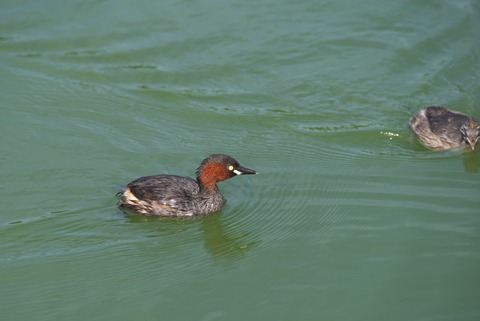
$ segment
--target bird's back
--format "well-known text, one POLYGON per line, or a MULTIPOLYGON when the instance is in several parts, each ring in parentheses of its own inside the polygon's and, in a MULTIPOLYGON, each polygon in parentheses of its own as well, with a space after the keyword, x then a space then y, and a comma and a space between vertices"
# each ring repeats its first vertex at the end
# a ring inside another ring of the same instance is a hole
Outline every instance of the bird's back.
POLYGON ((457 141, 462 141, 461 130, 460 132, 461 126, 469 123, 470 119, 468 116, 458 112, 452 111, 444 107, 430 107, 425 110, 425 114, 427 119, 429 123, 430 128, 433 133, 440 136, 447 136, 457 141))
POLYGON ((194 209, 194 199, 198 196, 200 189, 199 185, 194 179, 187 177, 172 175, 156 175, 143 177, 137 179, 128 184, 123 193, 119 203, 121 207, 135 211, 145 215, 149 214, 163 216, 191 216, 194 209))

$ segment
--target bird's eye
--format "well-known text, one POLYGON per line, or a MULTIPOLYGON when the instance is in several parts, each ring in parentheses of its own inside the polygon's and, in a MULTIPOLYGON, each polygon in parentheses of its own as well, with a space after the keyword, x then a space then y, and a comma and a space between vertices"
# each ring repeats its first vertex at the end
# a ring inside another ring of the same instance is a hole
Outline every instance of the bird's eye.
POLYGON ((231 172, 234 168, 231 164, 228 168, 231 172))

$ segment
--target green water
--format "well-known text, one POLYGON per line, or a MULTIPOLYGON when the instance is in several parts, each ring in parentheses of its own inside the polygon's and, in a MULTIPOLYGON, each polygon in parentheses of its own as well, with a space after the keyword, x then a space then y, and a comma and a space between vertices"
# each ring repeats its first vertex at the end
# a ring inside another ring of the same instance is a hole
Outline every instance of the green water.
POLYGON ((431 152, 422 147, 408 130, 408 118, 425 105, 445 105, 480 118, 480 4, 477 0, 425 1, 307 1, 200 1, 6 1, 0 1, 0 65, 1 129, 0 320, 476 320, 480 320, 480 151, 431 152), (221 212, 204 219, 189 221, 166 221, 125 216, 117 209, 115 194, 126 183, 139 176, 163 173, 193 176, 201 160, 211 153, 227 153, 261 174, 224 181, 219 186, 229 203, 221 212))

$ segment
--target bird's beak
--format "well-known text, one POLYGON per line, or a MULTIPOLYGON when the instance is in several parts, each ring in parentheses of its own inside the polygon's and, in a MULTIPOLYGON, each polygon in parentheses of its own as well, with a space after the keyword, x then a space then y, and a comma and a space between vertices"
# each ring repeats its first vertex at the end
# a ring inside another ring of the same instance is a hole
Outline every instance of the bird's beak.
POLYGON ((466 138, 468 144, 469 144, 473 152, 475 149, 475 147, 477 143, 478 139, 478 137, 477 137, 473 140, 471 140, 468 136, 467 139, 466 138))
POLYGON ((249 174, 257 174, 257 172, 255 170, 244 167, 242 166, 240 166, 233 170, 233 171, 236 175, 249 174))

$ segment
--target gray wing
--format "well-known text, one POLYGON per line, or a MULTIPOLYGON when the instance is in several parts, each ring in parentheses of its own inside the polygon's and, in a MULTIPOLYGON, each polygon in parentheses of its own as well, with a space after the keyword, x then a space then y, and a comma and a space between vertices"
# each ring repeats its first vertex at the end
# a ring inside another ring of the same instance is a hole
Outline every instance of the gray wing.
POLYGON ((196 181, 193 178, 171 175, 158 175, 152 176, 142 177, 131 182, 127 186, 134 196, 141 200, 146 200, 155 202, 159 202, 172 207, 179 207, 183 203, 190 201, 193 195, 197 194, 199 191, 199 187, 196 181))
POLYGON ((461 113, 455 111, 449 110, 444 107, 429 107, 425 110, 425 114, 429 124, 431 131, 435 134, 439 136, 447 137, 456 142, 461 141, 462 137, 460 129, 462 125, 466 124, 470 121, 470 117, 461 113))

